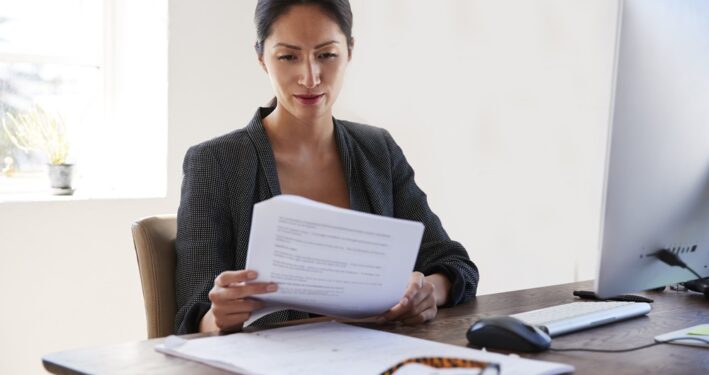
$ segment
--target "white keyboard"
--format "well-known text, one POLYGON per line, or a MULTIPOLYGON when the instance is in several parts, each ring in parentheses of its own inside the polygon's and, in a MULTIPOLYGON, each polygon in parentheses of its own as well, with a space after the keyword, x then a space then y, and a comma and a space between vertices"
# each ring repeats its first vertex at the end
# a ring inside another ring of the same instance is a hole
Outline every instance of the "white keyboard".
POLYGON ((648 303, 640 302, 590 301, 588 302, 575 302, 512 315, 528 324, 540 327, 548 332, 552 337, 571 332, 622 320, 645 315, 652 309, 648 303))

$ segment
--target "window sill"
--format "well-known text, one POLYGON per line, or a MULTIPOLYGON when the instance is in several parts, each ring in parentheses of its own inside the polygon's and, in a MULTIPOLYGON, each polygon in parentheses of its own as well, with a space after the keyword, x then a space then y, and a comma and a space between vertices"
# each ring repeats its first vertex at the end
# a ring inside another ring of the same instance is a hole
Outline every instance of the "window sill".
POLYGON ((5 203, 36 202, 57 202, 103 200, 142 199, 157 199, 166 198, 166 191, 165 187, 159 188, 148 187, 144 186, 139 189, 124 189, 100 187, 88 188, 90 187, 81 187, 76 189, 72 195, 55 195, 51 188, 47 187, 46 176, 38 174, 29 174, 18 178, 17 176, 10 179, 0 176, 0 204, 5 203))
POLYGON ((79 201, 102 200, 159 199, 166 198, 166 194, 152 193, 112 193, 98 193, 79 192, 78 190, 72 195, 53 195, 51 191, 43 193, 36 192, 30 193, 22 193, 4 194, 0 195, 0 204, 7 203, 26 203, 49 202, 62 202, 79 201))

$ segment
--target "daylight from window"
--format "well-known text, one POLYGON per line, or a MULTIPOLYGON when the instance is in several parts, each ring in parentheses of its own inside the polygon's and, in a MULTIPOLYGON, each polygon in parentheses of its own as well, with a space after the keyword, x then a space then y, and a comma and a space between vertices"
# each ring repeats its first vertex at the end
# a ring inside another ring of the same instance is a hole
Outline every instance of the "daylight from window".
POLYGON ((72 164, 71 148, 82 149, 76 137, 84 125, 83 121, 100 110, 97 105, 101 104, 101 68, 102 14, 99 1, 69 1, 3 0, 0 10, 0 118, 3 126, 0 130, 0 163, 2 170, 0 180, 0 193, 22 193, 46 190, 45 171, 49 163, 72 164), (32 115, 37 110, 56 118, 61 122, 59 132, 48 132, 48 125, 32 115), (49 149, 61 141, 57 136, 62 136, 69 152, 62 160, 54 160, 49 149))
POLYGON ((159 1, 139 9, 137 0, 3 0, 0 6, 0 202, 13 195, 72 195, 74 191, 95 196, 119 195, 123 193, 141 195, 140 191, 152 190, 151 195, 164 188, 164 163, 166 147, 166 41, 166 1, 159 1), (130 142, 136 132, 140 132, 143 144, 151 146, 126 151, 126 145, 117 141, 130 142), (123 172, 143 177, 141 186, 128 186, 127 180, 118 178, 123 172), (139 118, 132 118, 127 125, 125 117, 134 116, 137 108, 141 109, 139 118))

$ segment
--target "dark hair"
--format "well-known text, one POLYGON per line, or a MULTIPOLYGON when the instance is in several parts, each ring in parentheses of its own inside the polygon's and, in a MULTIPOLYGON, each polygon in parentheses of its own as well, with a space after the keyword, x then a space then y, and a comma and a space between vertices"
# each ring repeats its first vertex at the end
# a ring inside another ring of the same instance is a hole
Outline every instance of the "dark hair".
POLYGON ((351 48, 353 42, 352 33, 353 17, 350 5, 349 0, 258 0, 256 7, 254 21, 256 26, 257 36, 257 40, 255 46, 256 51, 259 56, 263 56, 264 41, 272 32, 271 28, 276 19, 282 15, 291 7, 295 5, 314 5, 318 6, 333 18, 340 28, 347 40, 348 47, 351 48))

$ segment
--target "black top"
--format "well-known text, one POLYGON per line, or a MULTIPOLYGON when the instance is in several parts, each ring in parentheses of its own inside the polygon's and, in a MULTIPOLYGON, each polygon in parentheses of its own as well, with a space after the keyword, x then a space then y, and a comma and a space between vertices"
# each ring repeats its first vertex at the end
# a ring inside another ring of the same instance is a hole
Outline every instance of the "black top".
MULTIPOLYGON (((245 267, 253 205, 281 193, 274 155, 261 120, 271 112, 274 108, 260 108, 246 127, 191 147, 185 155, 181 199, 177 220, 176 298, 177 302, 176 334, 198 332, 200 319, 210 308, 208 294, 217 275, 226 270, 239 270, 245 267)), ((333 119, 335 137, 349 192, 350 208, 358 211, 422 222, 425 226, 422 242, 414 269, 426 275, 437 273, 445 274, 452 284, 447 305, 452 306, 474 298, 479 278, 478 271, 461 244, 450 239, 436 216, 428 206, 426 196, 415 183, 413 170, 407 162, 401 149, 385 129, 333 119)), ((293 311, 270 314, 256 322, 304 318, 307 314, 293 311)))

